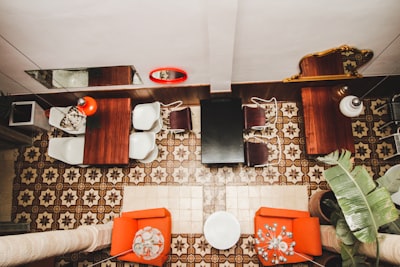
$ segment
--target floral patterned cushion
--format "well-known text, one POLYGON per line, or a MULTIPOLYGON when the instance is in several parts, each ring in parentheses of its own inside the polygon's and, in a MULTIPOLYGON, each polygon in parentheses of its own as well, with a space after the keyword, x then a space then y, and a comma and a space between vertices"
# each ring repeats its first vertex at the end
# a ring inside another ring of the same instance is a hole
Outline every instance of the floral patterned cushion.
POLYGON ((61 127, 71 130, 76 130, 80 128, 85 122, 86 120, 86 116, 81 113, 75 106, 71 106, 67 113, 61 121, 60 124, 61 127))
POLYGON ((164 238, 162 234, 159 229, 150 227, 151 226, 147 226, 142 229, 138 230, 133 241, 132 249, 137 256, 142 258, 146 260, 156 259, 162 252, 164 248, 164 238))
POLYGON ((281 226, 279 230, 278 225, 279 224, 275 223, 272 225, 265 224, 263 229, 258 229, 257 234, 255 241, 256 243, 257 253, 264 258, 265 261, 269 262, 273 265, 284 264, 288 261, 288 257, 293 256, 295 253, 294 249, 295 243, 292 232, 286 230, 286 226, 281 226))

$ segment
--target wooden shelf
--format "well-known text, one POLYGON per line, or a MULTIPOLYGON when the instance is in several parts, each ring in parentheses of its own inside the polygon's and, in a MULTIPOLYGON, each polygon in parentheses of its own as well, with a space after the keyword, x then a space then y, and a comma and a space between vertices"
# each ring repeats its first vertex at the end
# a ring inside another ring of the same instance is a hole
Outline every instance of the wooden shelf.
POLYGON ((89 71, 89 86, 103 86, 124 85, 128 85, 132 84, 133 74, 133 70, 131 66, 115 66, 117 67, 112 67, 90 68, 89 71))

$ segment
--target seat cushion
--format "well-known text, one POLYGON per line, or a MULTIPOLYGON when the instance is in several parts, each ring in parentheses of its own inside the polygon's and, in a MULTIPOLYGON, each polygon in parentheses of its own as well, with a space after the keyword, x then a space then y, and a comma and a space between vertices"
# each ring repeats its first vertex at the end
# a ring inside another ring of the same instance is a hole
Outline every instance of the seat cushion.
POLYGON ((145 158, 153 151, 156 146, 155 137, 155 133, 145 132, 135 132, 130 134, 129 139, 129 158, 133 159, 137 159, 141 160, 145 158))
POLYGON ((133 251, 137 256, 146 260, 151 260, 155 259, 160 256, 164 249, 165 243, 164 236, 158 228, 148 226, 139 229, 136 233, 133 242, 133 251))
POLYGON ((135 106, 132 112, 132 119, 133 127, 138 130, 144 130, 146 131, 151 129, 156 121, 160 118, 160 103, 158 102, 153 102, 151 103, 139 104, 135 106))
POLYGON ((265 126, 266 122, 265 111, 265 109, 260 107, 254 107, 244 106, 243 108, 244 124, 244 128, 246 129, 250 129, 251 127, 258 126, 265 126))
POLYGON ((244 142, 245 160, 246 166, 250 166, 263 165, 268 163, 268 149, 267 144, 263 143, 244 142))
POLYGON ((165 249, 168 250, 167 252, 168 254, 171 239, 171 217, 165 217, 161 218, 156 218, 142 219, 138 220, 138 229, 144 229, 144 228, 149 226, 157 229, 163 234, 165 243, 166 243, 165 249))
MULTIPOLYGON (((147 229, 150 227, 158 230, 162 234, 164 242, 161 252, 157 251, 157 253, 152 255, 157 255, 153 257, 148 254, 143 255, 140 251, 140 247, 134 252, 128 253, 117 258, 124 261, 141 263, 151 265, 158 266, 162 266, 167 259, 170 252, 171 236, 171 217, 167 216, 168 217, 156 217, 145 219, 138 219, 137 222, 138 223, 137 227, 138 230, 143 229, 147 229)), ((131 249, 134 243, 135 236, 131 237, 130 245, 131 249)))
POLYGON ((140 210, 122 213, 122 217, 114 219, 114 223, 112 237, 111 250, 110 255, 115 256, 121 252, 130 251, 118 257, 119 260, 158 266, 162 266, 167 259, 170 251, 171 237, 171 214, 166 208, 156 208, 154 209, 140 210), (157 241, 155 247, 145 241, 149 236, 152 237, 150 243, 155 240, 157 241), (151 233, 155 233, 155 235, 149 235, 149 229, 151 233), (161 244, 161 240, 163 240, 162 246, 161 244))
POLYGON ((191 130, 192 130, 192 126, 191 111, 189 107, 186 108, 181 110, 179 110, 171 111, 169 115, 170 128, 172 129, 191 130))
MULTIPOLYGON (((268 217, 256 216, 255 221, 255 237, 260 241, 257 241, 255 246, 258 257, 263 266, 274 266, 272 265, 302 262, 307 260, 291 251, 292 250, 297 251, 297 242, 294 234, 292 239, 289 232, 292 232, 292 219, 279 217, 268 217), (283 236, 282 240, 277 239, 279 236, 283 236), (295 245, 293 247, 293 241, 296 241, 295 245)), ((309 256, 307 257, 311 259, 313 257, 309 256)))
POLYGON ((262 207, 256 213, 254 220, 255 233, 256 243, 256 249, 260 262, 265 266, 270 266, 280 264, 303 262, 313 258, 312 256, 320 255, 322 249, 321 244, 318 218, 311 218, 309 212, 305 211, 272 208, 266 207, 262 207))

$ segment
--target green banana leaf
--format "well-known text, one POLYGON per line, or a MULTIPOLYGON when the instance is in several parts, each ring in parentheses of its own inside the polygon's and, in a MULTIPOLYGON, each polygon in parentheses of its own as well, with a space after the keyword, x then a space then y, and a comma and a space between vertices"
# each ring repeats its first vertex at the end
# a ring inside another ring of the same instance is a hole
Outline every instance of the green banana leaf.
MULTIPOLYGON (((400 164, 397 164, 388 169, 384 175, 376 180, 376 181, 380 187, 385 187, 391 195, 393 198, 393 194, 399 192, 400 186, 400 164)), ((396 221, 392 222, 381 227, 379 231, 382 232, 396 234, 400 234, 400 216, 396 221)), ((398 208, 398 212, 400 215, 400 211, 398 208)))
POLYGON ((355 266, 359 267, 364 266, 370 266, 366 261, 366 257, 358 253, 358 250, 361 243, 353 234, 350 230, 345 220, 343 213, 341 209, 337 203, 331 199, 325 199, 324 203, 333 210, 330 217, 331 223, 335 226, 336 234, 341 241, 340 245, 341 249, 340 252, 342 260, 342 267, 351 267, 355 266))
POLYGON ((397 219, 399 215, 391 199, 390 194, 384 187, 378 187, 369 174, 366 169, 360 166, 353 167, 350 151, 345 150, 341 153, 335 151, 323 157, 318 157, 317 160, 329 165, 336 165, 324 171, 325 177, 336 197, 339 205, 345 217, 346 222, 356 238, 361 242, 366 243, 377 241, 378 231, 379 227, 397 219))

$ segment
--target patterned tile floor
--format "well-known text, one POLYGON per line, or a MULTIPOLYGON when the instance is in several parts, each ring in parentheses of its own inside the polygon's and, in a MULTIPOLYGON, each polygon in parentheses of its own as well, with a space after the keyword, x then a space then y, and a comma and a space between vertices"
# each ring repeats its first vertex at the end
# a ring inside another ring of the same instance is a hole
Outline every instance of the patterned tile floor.
MULTIPOLYGON (((305 155, 305 146, 303 118, 299 109, 301 104, 292 102, 278 102, 278 120, 274 128, 268 129, 265 134, 271 141, 272 163, 277 163, 277 142, 273 141, 279 136, 282 144, 282 160, 277 165, 261 168, 249 168, 241 165, 220 167, 202 165, 200 161, 200 134, 196 132, 174 135, 164 130, 156 137, 160 153, 157 160, 149 164, 138 163, 132 160, 128 166, 94 167, 81 168, 68 165, 50 158, 47 154, 48 138, 64 136, 64 132, 54 129, 48 132, 39 134, 35 137, 33 146, 20 149, 15 166, 16 177, 14 181, 12 217, 15 222, 29 222, 33 231, 44 231, 75 228, 80 225, 99 224, 109 221, 121 211, 124 186, 165 185, 208 186, 212 188, 216 198, 220 197, 221 191, 227 185, 308 185, 308 196, 318 189, 326 189, 327 185, 323 175, 323 166, 305 155)), ((221 251, 211 248, 201 233, 182 233, 173 235, 171 256, 165 266, 259 266, 253 247, 253 235, 242 234, 238 244, 228 250, 221 251)), ((385 103, 386 99, 364 100, 365 111, 360 117, 353 119, 353 130, 356 147, 355 162, 366 166, 375 179, 379 177, 390 167, 400 162, 399 157, 384 161, 383 158, 394 153, 394 144, 389 140, 381 141, 380 137, 388 135, 393 129, 387 128, 380 132, 379 126, 389 119, 385 110, 375 111, 378 107, 385 103)), ((108 257, 108 251, 104 250, 89 254, 75 253, 57 258, 57 266, 85 266, 108 257)), ((115 260, 106 262, 101 266, 136 266, 133 264, 123 263, 115 260)), ((208 209, 209 203, 203 203, 203 208, 208 209)))

